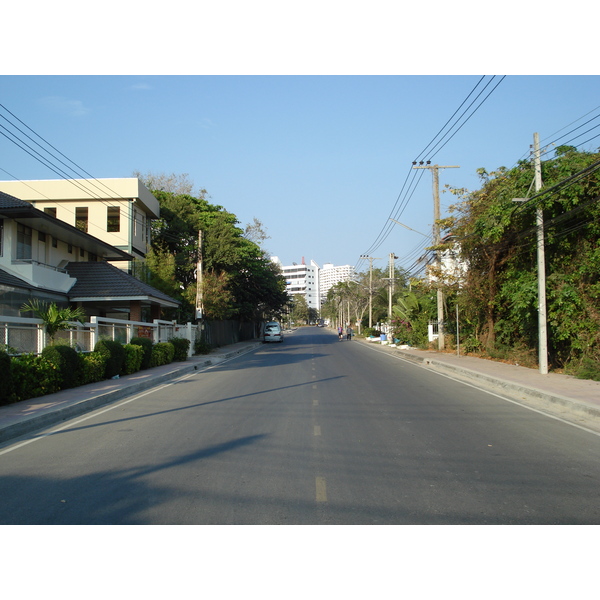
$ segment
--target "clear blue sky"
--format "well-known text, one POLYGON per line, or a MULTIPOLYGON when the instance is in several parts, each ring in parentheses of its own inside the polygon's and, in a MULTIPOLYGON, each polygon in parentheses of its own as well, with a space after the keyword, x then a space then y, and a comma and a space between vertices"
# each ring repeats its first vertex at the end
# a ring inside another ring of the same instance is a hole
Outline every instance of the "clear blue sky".
MULTIPOLYGON (((543 141, 554 141, 556 132, 574 122, 574 127, 599 114, 600 82, 595 57, 595 22, 571 11, 540 16, 537 7, 508 2, 502 11, 462 2, 424 14, 422 8, 375 0, 364 10, 351 3, 306 0, 301 9, 266 0, 196 7, 192 16, 188 5, 172 0, 170 10, 146 11, 137 2, 120 3, 118 16, 78 4, 76 14, 40 6, 25 35, 19 27, 6 28, 3 44, 15 50, 0 69, 0 102, 38 134, 96 178, 127 177, 135 171, 187 174, 197 187, 207 189, 211 200, 237 215, 242 228, 256 216, 267 229, 266 249, 287 264, 303 260, 368 267, 361 254, 381 258, 373 264, 384 267, 390 252, 397 254, 399 266, 412 267, 426 238, 389 221, 390 215, 420 233, 430 234, 433 220, 432 174, 422 169, 418 185, 409 189, 412 160, 432 158, 422 152, 464 102, 486 72, 485 79, 448 126, 456 125, 435 151, 432 163, 461 166, 440 171, 440 185, 478 189, 477 168, 509 167, 527 156, 535 131, 543 141)), ((45 179, 59 176, 0 135, 0 179, 45 179)), ((28 17, 27 6, 9 6, 11 23, 28 17)), ((600 146, 599 137, 580 147, 591 150, 600 146)), ((454 199, 442 193, 442 214, 454 199)))
MULTIPOLYGON (((422 152, 482 78, 478 75, 461 76, 0 76, 0 103, 61 152, 97 178, 128 177, 136 170, 143 172, 187 173, 198 188, 206 188, 213 202, 236 214, 243 227, 256 216, 264 225, 270 238, 264 246, 286 264, 314 259, 317 263, 357 264, 362 253, 383 259, 373 264, 384 267, 391 251, 408 267, 425 238, 393 223, 391 232, 384 229, 390 215, 418 232, 429 234, 433 220, 432 176, 425 170, 410 197, 404 187, 414 158, 428 159, 422 152)), ((499 84, 461 129, 435 154, 432 164, 461 166, 440 171, 440 185, 478 189, 477 168, 508 167, 527 156, 534 132, 538 132, 542 141, 592 111, 563 134, 597 114, 600 106, 600 76, 516 76, 485 78, 475 93, 491 82, 465 117, 499 84)), ((0 179, 53 179, 59 176, 0 135, 0 179)), ((442 193, 442 210, 455 199, 447 193, 442 193)), ((599 137, 584 146, 588 150, 600 146, 599 137)), ((474 99, 474 94, 457 115, 455 121, 474 99)), ((599 132, 594 131, 577 141, 581 143, 599 132)))

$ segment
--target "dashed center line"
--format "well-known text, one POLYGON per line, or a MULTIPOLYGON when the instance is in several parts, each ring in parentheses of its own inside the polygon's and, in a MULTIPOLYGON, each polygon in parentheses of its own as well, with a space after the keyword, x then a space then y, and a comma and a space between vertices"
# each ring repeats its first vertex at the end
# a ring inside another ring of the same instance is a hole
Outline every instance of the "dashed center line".
POLYGON ((321 434, 321 427, 317 425, 315 425, 314 428, 314 435, 316 436, 320 436, 321 434))
POLYGON ((317 476, 316 479, 316 502, 327 502, 326 483, 325 478, 317 476))

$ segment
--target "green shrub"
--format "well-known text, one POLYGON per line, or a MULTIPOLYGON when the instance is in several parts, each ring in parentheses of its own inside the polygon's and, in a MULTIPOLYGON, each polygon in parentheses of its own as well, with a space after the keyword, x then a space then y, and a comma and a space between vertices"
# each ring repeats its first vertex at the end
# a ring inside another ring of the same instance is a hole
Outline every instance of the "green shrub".
POLYGON ((118 342, 110 340, 101 340, 96 343, 94 351, 99 352, 106 358, 105 371, 104 378, 109 379, 119 375, 122 369, 125 358, 125 351, 123 345, 118 342))
POLYGON ((173 337, 169 341, 174 347, 174 354, 173 361, 186 361, 190 345, 189 339, 173 337))
POLYGON ((175 350, 174 346, 169 342, 159 342, 153 346, 152 350, 152 354, 151 367, 161 366, 172 362, 175 350))
POLYGON ((59 371, 61 379, 61 389, 66 389, 78 386, 80 362, 77 352, 71 347, 66 345, 52 345, 44 348, 41 355, 55 366, 59 371))
POLYGON ((211 353, 211 347, 209 343, 205 339, 204 335, 202 335, 201 338, 196 339, 194 343, 194 353, 202 355, 211 353))
POLYGON ((13 397, 14 401, 19 401, 54 393, 60 390, 61 378, 58 368, 45 358, 41 356, 37 356, 33 354, 24 354, 12 358, 11 367, 14 385, 14 393, 13 397))
POLYGON ((0 405, 7 404, 11 401, 14 391, 14 387, 11 366, 11 358, 4 350, 0 350, 0 377, 2 381, 2 385, 0 387, 0 405))
POLYGON ((144 350, 141 345, 133 344, 127 344, 124 346, 125 354, 125 359, 120 375, 126 375, 134 373, 140 370, 144 354, 144 350))
POLYGON ((576 377, 580 379, 587 379, 596 381, 600 381, 600 362, 588 357, 584 357, 579 367, 576 371, 576 377))
POLYGON ((130 342, 132 344, 141 346, 143 349, 143 356, 141 366, 142 370, 150 368, 150 362, 151 364, 153 343, 151 339, 139 337, 133 337, 130 342))
POLYGON ((101 381, 105 378, 106 362, 106 357, 100 352, 91 352, 79 354, 80 367, 79 368, 79 378, 78 385, 85 385, 101 381))

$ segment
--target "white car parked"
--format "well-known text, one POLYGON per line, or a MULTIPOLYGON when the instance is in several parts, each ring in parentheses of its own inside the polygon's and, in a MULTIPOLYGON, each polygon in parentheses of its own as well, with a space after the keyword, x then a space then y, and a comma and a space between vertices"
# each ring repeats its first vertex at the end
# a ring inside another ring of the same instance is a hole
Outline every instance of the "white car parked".
POLYGON ((284 336, 280 324, 277 322, 267 322, 265 326, 263 337, 263 343, 272 342, 282 342, 284 336))

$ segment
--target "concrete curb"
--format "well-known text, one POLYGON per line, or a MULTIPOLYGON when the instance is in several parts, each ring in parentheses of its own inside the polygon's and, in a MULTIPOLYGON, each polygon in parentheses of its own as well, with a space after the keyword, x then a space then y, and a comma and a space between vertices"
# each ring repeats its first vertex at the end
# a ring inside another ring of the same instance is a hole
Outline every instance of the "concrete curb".
POLYGON ((502 392, 516 400, 528 400, 539 401, 551 405, 558 405, 568 409, 572 412, 595 418, 600 418, 600 410, 597 406, 588 404, 583 401, 577 401, 530 386, 526 386, 472 370, 464 367, 460 367, 427 357, 421 358, 396 349, 395 353, 412 362, 439 372, 451 375, 466 382, 476 382, 491 391, 502 392))
POLYGON ((116 389, 99 393, 63 407, 51 408, 44 412, 23 419, 7 426, 0 428, 0 444, 9 440, 81 415, 106 405, 160 385, 171 380, 204 367, 215 365, 228 359, 255 349, 261 344, 259 342, 243 348, 223 354, 216 354, 201 362, 187 363, 181 363, 181 367, 176 368, 169 372, 150 377, 144 381, 126 383, 116 389))

